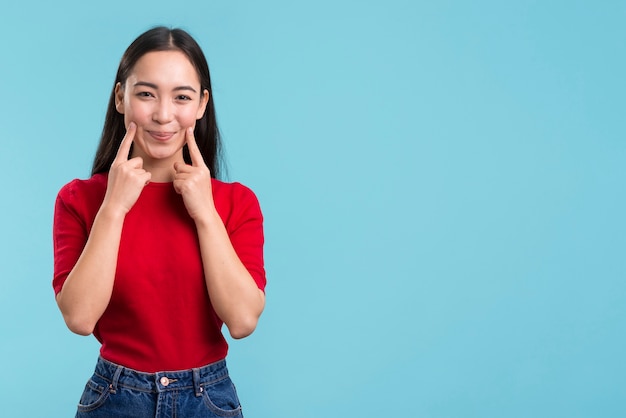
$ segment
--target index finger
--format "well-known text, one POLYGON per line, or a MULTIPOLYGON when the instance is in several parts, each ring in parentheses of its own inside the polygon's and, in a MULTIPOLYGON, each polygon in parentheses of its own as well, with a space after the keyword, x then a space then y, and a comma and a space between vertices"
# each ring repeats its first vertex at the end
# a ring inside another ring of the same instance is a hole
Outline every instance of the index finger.
POLYGON ((128 160, 131 145, 134 139, 136 131, 136 123, 131 122, 128 127, 126 134, 122 140, 119 147, 118 151, 114 160, 114 162, 123 162, 128 160))
POLYGON ((187 143, 192 164, 192 166, 198 167, 205 166, 204 159, 197 145, 194 134, 194 127, 189 127, 191 128, 187 128, 186 135, 187 143))

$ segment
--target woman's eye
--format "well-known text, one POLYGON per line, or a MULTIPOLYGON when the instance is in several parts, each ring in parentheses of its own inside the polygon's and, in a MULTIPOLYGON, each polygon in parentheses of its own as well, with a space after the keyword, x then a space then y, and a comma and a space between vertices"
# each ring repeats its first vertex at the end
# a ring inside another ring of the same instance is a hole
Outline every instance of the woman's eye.
POLYGON ((141 97, 152 97, 152 94, 149 92, 140 92, 136 94, 138 95, 136 96, 141 97))
POLYGON ((191 100, 191 97, 186 95, 179 95, 178 97, 177 95, 177 100, 187 101, 191 100))

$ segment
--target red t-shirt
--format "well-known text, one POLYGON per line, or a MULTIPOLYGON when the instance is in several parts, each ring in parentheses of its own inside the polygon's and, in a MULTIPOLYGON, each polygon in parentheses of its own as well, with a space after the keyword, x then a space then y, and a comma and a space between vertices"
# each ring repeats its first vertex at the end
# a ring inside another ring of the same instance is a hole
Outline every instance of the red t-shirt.
MULTIPOLYGON (((228 347, 221 330, 223 323, 213 309, 206 288, 196 227, 186 210, 181 196, 175 192, 172 183, 149 183, 125 218, 122 232, 112 297, 106 310, 95 326, 94 335, 101 344, 101 356, 107 360, 137 370, 147 372, 183 370, 202 366, 226 358, 228 347)), ((107 185, 107 174, 98 174, 87 180, 73 180, 61 189, 56 200, 53 231, 54 251, 54 289, 57 295, 84 248, 94 220, 103 200, 107 185)), ((264 290, 266 282, 263 258, 263 219, 257 198, 251 190, 238 183, 229 183, 213 180, 212 185, 216 209, 224 223, 234 249, 260 289, 264 290)))

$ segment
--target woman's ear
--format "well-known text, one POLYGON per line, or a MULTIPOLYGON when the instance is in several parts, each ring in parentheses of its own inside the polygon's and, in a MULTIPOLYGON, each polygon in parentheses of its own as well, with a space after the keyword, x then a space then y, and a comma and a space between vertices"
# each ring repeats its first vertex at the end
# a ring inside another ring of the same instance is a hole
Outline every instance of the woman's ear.
POLYGON ((115 100, 115 105, 116 109, 120 114, 124 114, 124 92, 122 86, 120 82, 118 82, 115 86, 114 92, 115 100))
POLYGON ((210 95, 208 90, 206 88, 202 93, 196 119, 198 120, 202 118, 204 115, 209 99, 210 95))

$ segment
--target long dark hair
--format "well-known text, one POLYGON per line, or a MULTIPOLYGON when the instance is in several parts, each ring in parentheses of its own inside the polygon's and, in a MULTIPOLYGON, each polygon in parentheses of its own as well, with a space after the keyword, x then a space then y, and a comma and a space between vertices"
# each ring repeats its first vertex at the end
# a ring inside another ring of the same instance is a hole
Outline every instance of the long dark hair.
MULTIPOLYGON (((120 62, 110 98, 100 141, 93 163, 92 174, 108 172, 115 157, 120 144, 125 134, 124 116, 116 110, 115 101, 115 87, 118 82, 123 86, 138 60, 146 53, 156 51, 177 50, 183 52, 188 58, 197 71, 201 86, 201 91, 208 90, 209 94, 209 99, 204 115, 196 123, 194 134, 199 148, 212 177, 218 178, 222 164, 222 153, 220 135, 217 125, 209 70, 207 61, 199 45, 188 33, 181 29, 171 29, 164 27, 156 27, 140 35, 126 50, 120 62)), ((186 163, 192 163, 186 144, 183 149, 183 155, 186 163)))

